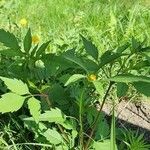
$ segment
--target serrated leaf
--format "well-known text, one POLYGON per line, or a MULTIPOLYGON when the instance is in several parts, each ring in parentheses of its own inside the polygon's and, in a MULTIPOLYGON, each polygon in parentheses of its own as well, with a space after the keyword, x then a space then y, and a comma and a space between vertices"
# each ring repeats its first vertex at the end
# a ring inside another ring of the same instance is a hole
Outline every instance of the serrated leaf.
POLYGON ((24 45, 24 49, 26 53, 28 53, 31 47, 32 43, 32 41, 31 32, 30 27, 25 37, 23 43, 24 45))
POLYGON ((15 35, 11 33, 2 29, 0 29, 0 42, 4 44, 5 46, 17 51, 18 50, 20 49, 20 45, 19 47, 18 42, 15 36, 13 36, 15 35))
POLYGON ((96 130, 95 137, 97 140, 102 139, 106 139, 104 138, 108 137, 109 133, 110 135, 110 130, 109 125, 106 120, 107 119, 100 119, 97 126, 96 130))
POLYGON ((36 99, 33 97, 31 97, 28 101, 28 107, 30 111, 30 113, 33 117, 37 124, 39 121, 39 120, 41 109, 40 101, 36 99))
POLYGON ((138 92, 144 94, 144 95, 149 97, 150 95, 150 83, 142 82, 136 82, 132 83, 132 84, 138 92))
POLYGON ((125 96, 128 90, 128 85, 125 83, 117 83, 117 95, 118 97, 122 97, 125 96))
POLYGON ((7 93, 3 95, 2 94, 2 98, 0 98, 0 112, 2 113, 13 112, 19 110, 22 106, 24 102, 25 98, 21 96, 14 93, 7 93))
POLYGON ((73 75, 69 78, 65 84, 65 86, 69 86, 68 85, 73 83, 81 79, 85 78, 87 77, 81 74, 75 74, 73 75))
POLYGON ((45 53, 45 51, 48 46, 50 42, 50 41, 47 42, 42 44, 39 48, 36 53, 36 57, 39 57, 44 51, 45 53))
MULTIPOLYGON (((52 109, 49 111, 45 111, 45 113, 41 114, 39 118, 39 121, 44 121, 51 122, 60 123, 65 121, 65 117, 62 113, 60 109, 56 108, 57 109, 52 109)), ((23 119, 26 120, 31 120, 29 121, 35 120, 31 117, 23 119)))
POLYGON ((96 60, 98 59, 98 50, 96 46, 90 41, 86 39, 86 38, 81 35, 79 35, 83 38, 82 39, 86 52, 90 55, 96 60))
POLYGON ((132 82, 140 82, 138 81, 150 83, 150 77, 140 76, 138 76, 130 74, 123 74, 121 75, 120 75, 113 77, 109 79, 110 81, 119 82, 129 83, 132 82))
POLYGON ((39 122, 40 123, 36 124, 35 121, 31 121, 25 120, 25 119, 23 116, 22 118, 24 121, 26 127, 30 130, 35 133, 36 137, 36 138, 41 137, 45 137, 47 141, 51 143, 52 144, 56 145, 57 144, 61 144, 59 143, 63 142, 63 140, 60 134, 54 129, 53 130, 49 128, 43 123, 39 122))
POLYGON ((63 141, 63 140, 61 136, 56 130, 49 129, 47 130, 43 133, 43 135, 50 143, 55 145, 58 144, 62 143, 63 141))
POLYGON ((86 71, 88 72, 88 71, 84 63, 81 59, 81 58, 76 57, 75 55, 75 51, 73 48, 72 50, 68 50, 68 51, 64 53, 63 57, 68 60, 76 64, 82 68, 86 71))
POLYGON ((20 80, 7 78, 5 77, 1 77, 0 75, 0 79, 3 81, 4 81, 5 84, 8 88, 9 89, 13 92, 19 94, 20 95, 29 94, 30 93, 28 89, 27 85, 20 80))
POLYGON ((111 51, 107 51, 101 56, 100 60, 100 64, 99 67, 103 67, 105 65, 109 63, 111 63, 120 57, 126 54, 118 53, 114 53, 111 51))
POLYGON ((96 90, 100 95, 102 98, 104 96, 104 92, 103 83, 100 81, 94 81, 93 83, 96 89, 96 90))
POLYGON ((71 49, 73 50, 69 50, 63 54, 63 57, 67 60, 76 64, 86 71, 87 73, 92 72, 96 72, 98 69, 98 65, 93 61, 84 57, 83 59, 81 56, 77 56, 75 52, 75 49, 71 49))

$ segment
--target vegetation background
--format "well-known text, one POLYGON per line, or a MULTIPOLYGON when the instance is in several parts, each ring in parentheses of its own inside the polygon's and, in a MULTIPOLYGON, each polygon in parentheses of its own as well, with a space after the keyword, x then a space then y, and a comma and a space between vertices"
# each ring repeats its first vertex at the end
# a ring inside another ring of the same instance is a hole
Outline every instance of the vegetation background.
MULTIPOLYGON (((144 47, 150 45, 150 0, 0 0, 0 27, 11 32, 19 37, 20 42, 23 38, 27 31, 30 33, 29 27, 30 27, 35 38, 35 43, 37 39, 38 40, 44 42, 51 40, 47 50, 49 52, 55 53, 63 51, 75 47, 82 47, 80 34, 84 35, 94 43, 98 49, 101 56, 105 51, 115 49, 131 41, 132 37, 141 41, 146 41, 144 47), (27 21, 27 26, 20 26, 20 21, 23 19, 27 21)), ((31 132, 26 131, 26 130, 18 118, 16 114, 8 114, 4 120, 5 114, 1 117, 0 128, 0 146, 7 145, 11 142, 14 149, 17 149, 15 142, 24 142, 29 144, 34 139, 30 139, 31 132)), ((131 130, 131 133, 125 134, 125 140, 133 145, 135 144, 138 148, 140 141, 144 145, 148 146, 143 141, 143 135, 135 137, 131 130)), ((142 74, 149 76, 149 68, 142 74)), ((115 129, 115 120, 112 119, 112 125, 115 129)), ((96 81, 96 75, 91 77, 96 81)), ((48 81, 52 84, 56 81, 48 81)), ((82 113, 80 117, 82 125, 82 113)), ((79 141, 81 147, 82 149, 82 142, 79 141)), ((129 148, 129 150, 137 150, 137 149, 133 149, 129 148)), ((25 148, 32 149, 30 146, 25 148)), ((140 150, 148 150, 146 149, 138 149, 140 150)), ((24 150, 24 147, 19 148, 24 150)), ((4 47, 0 44, 1 48, 4 47)), ((44 83, 42 80, 41 85, 44 83)), ((7 65, 7 58, 6 63, 7 65)))

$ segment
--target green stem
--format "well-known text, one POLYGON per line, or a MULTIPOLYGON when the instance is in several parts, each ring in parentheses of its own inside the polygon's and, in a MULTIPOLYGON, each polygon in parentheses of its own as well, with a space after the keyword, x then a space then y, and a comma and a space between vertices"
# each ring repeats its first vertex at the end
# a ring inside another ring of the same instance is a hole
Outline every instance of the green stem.
POLYGON ((80 139, 80 149, 82 150, 83 148, 83 137, 84 139, 83 134, 83 124, 81 123, 83 123, 82 119, 83 109, 83 97, 84 89, 81 94, 81 96, 79 100, 79 118, 80 130, 79 135, 80 133, 79 137, 80 135, 79 141, 80 139))
POLYGON ((97 126, 98 121, 102 110, 104 105, 109 92, 113 84, 113 82, 110 82, 109 86, 106 92, 104 97, 99 111, 93 124, 92 129, 92 130, 89 137, 90 137, 88 140, 86 145, 85 146, 85 150, 88 150, 88 148, 91 142, 92 137, 97 126))

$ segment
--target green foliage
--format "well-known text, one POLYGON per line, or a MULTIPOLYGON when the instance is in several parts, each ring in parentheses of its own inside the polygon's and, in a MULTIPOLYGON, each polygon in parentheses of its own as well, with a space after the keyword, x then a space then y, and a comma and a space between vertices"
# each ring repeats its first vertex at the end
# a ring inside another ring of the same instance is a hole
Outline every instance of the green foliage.
POLYGON ((97 91, 100 95, 102 98, 104 95, 104 90, 102 81, 93 81, 93 83, 97 91))
POLYGON ((90 55, 96 60, 98 60, 98 50, 96 46, 90 41, 89 41, 81 35, 85 49, 89 55, 90 55))
MULTIPOLYGON (((50 111, 46 111, 46 112, 39 115, 38 120, 41 121, 53 122, 58 123, 63 123, 65 120, 65 116, 63 116, 61 110, 60 111, 57 107, 57 109, 51 109, 50 111)), ((33 115, 33 118, 25 118, 25 120, 33 120, 34 117, 33 115)))
POLYGON ((150 90, 149 86, 150 88, 150 83, 144 82, 136 82, 132 83, 134 87, 135 87, 137 91, 149 97, 150 95, 150 90))
POLYGON ((117 85, 117 95, 118 97, 122 97, 125 96, 128 90, 128 85, 125 83, 118 82, 117 85))
POLYGON ((98 149, 107 149, 115 150, 120 148, 118 142, 116 134, 116 126, 114 110, 115 110, 115 106, 114 97, 121 97, 126 96, 127 92, 130 92, 128 86, 133 85, 138 92, 148 96, 150 92, 150 77, 146 70, 142 70, 142 64, 138 69, 137 65, 142 60, 145 66, 149 68, 149 65, 145 65, 150 60, 147 52, 148 46, 144 47, 144 42, 140 42, 136 38, 132 37, 131 42, 129 41, 117 48, 103 52, 98 49, 92 42, 81 35, 84 46, 84 49, 82 46, 67 50, 62 48, 62 51, 56 53, 48 52, 47 48, 48 48, 50 41, 44 43, 39 46, 37 45, 33 46, 32 41, 30 28, 25 35, 22 46, 17 48, 18 43, 14 35, 2 29, 0 33, 0 42, 10 49, 0 51, 2 60, 3 60, 2 70, 5 70, 0 77, 3 82, 0 86, 5 90, 1 90, 0 107, 0 113, 11 113, 20 110, 18 114, 14 114, 20 118, 19 122, 24 122, 27 132, 32 134, 32 142, 37 142, 43 144, 47 144, 53 148, 77 149, 86 150, 90 148, 98 149), (113 104, 112 115, 112 122, 107 121, 102 113, 103 107, 108 98, 112 99, 113 104), (94 107, 96 102, 100 103, 99 108, 94 107), (21 53, 17 52, 21 49, 21 53))
POLYGON ((22 106, 24 102, 25 98, 21 96, 14 93, 7 93, 3 95, 2 94, 2 98, 0 98, 0 112, 2 113, 13 112, 19 110, 22 106))
POLYGON ((122 140, 121 144, 122 148, 120 149, 124 150, 122 149, 133 150, 148 150, 150 147, 150 146, 144 139, 144 134, 140 134, 139 131, 136 131, 132 130, 134 131, 128 130, 121 130, 121 131, 123 135, 120 140, 122 140))
POLYGON ((81 74, 75 74, 73 75, 69 78, 65 84, 65 86, 69 86, 68 85, 77 81, 81 79, 86 78, 87 77, 81 74))
POLYGON ((20 95, 29 94, 29 91, 27 85, 20 80, 15 79, 11 79, 4 77, 0 77, 1 80, 4 81, 5 85, 9 88, 8 89, 15 93, 20 95))
POLYGON ((40 114, 41 108, 40 101, 34 98, 35 97, 30 97, 32 98, 29 98, 28 103, 28 107, 30 111, 30 113, 33 117, 36 122, 38 123, 40 119, 40 114))
POLYGON ((24 39, 24 49, 26 53, 29 53, 29 51, 32 45, 32 41, 31 30, 29 29, 24 39))
POLYGON ((142 76, 138 76, 130 74, 122 74, 124 75, 120 75, 110 78, 111 81, 120 82, 130 83, 135 82, 143 82, 150 83, 150 77, 142 76))
POLYGON ((15 35, 11 33, 2 29, 0 29, 0 42, 4 44, 4 46, 5 46, 11 49, 19 52, 20 48, 20 45, 19 47, 18 42, 15 36, 13 36, 15 35))

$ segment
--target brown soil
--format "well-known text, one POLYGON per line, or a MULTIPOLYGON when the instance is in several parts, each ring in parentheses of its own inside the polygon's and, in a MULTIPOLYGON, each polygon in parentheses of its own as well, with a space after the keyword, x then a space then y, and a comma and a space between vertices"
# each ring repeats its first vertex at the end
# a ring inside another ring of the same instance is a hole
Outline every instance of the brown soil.
MULTIPOLYGON (((119 122, 122 127, 126 128, 131 127, 131 128, 138 129, 142 132, 146 133, 146 140, 147 138, 150 142, 150 98, 146 98, 148 99, 143 99, 142 101, 134 102, 123 100, 122 101, 117 103, 115 107, 115 114, 117 122, 119 122)), ((104 106, 103 111, 108 115, 110 115, 112 110, 112 102, 108 100, 104 106)))

